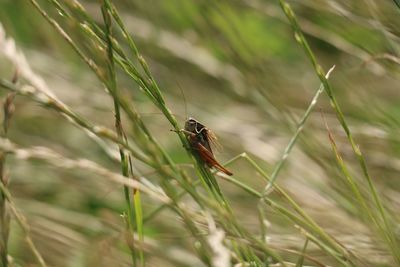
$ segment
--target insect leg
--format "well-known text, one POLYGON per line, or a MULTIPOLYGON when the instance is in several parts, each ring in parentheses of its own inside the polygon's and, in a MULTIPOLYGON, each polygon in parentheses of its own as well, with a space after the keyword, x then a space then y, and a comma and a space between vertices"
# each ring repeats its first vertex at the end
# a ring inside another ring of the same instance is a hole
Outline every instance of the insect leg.
POLYGON ((176 130, 172 129, 169 131, 177 132, 181 132, 192 137, 196 136, 196 134, 191 132, 184 129, 176 130))

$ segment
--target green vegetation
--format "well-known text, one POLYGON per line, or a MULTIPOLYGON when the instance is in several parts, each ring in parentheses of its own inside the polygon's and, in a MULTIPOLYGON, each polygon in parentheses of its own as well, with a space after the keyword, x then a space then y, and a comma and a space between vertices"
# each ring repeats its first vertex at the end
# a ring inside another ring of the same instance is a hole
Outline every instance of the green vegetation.
POLYGON ((0 91, 3 102, 3 120, 0 141, 0 266, 375 266, 400 266, 400 207, 399 156, 398 81, 400 77, 400 10, 396 2, 369 0, 362 3, 347 1, 267 1, 253 0, 231 1, 190 1, 186 0, 156 1, 5 0, 0 3, 0 91), (208 168, 197 154, 193 154, 182 128, 188 116, 193 116, 215 132, 225 149, 214 154, 235 175, 229 176, 208 168))

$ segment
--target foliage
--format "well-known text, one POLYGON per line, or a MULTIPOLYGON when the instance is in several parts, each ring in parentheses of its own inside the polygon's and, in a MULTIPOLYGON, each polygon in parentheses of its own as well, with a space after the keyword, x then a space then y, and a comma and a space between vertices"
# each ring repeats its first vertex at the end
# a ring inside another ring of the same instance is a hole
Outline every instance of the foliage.
POLYGON ((150 1, 125 1, 31 0, 27 1, 3 1, 0 5, 0 15, 4 30, 0 27, 0 85, 4 101, 3 131, 0 141, 1 266, 23 266, 30 264, 45 266, 368 266, 400 266, 399 217, 398 147, 397 90, 399 75, 399 11, 394 2, 367 1, 361 6, 349 1, 198 1, 176 0, 157 3, 150 1), (194 116, 218 134, 225 150, 215 155, 235 174, 231 177, 208 168, 190 149, 185 135, 181 130, 188 115, 194 116))

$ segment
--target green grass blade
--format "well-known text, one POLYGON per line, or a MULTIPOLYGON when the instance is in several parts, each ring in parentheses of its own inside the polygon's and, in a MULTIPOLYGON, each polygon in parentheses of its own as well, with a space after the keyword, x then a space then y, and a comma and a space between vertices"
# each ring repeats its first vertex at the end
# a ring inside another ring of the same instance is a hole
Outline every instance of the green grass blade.
POLYGON ((330 100, 331 105, 335 112, 337 118, 345 132, 352 149, 358 160, 361 169, 366 180, 371 194, 377 209, 379 210, 380 219, 383 223, 383 227, 387 237, 388 245, 397 264, 400 264, 400 246, 398 240, 396 240, 393 228, 388 217, 389 216, 382 202, 370 176, 365 159, 359 147, 355 141, 341 109, 333 93, 333 91, 328 81, 322 68, 318 63, 314 54, 301 30, 301 28, 297 21, 295 14, 290 5, 285 0, 279 0, 282 9, 290 23, 295 34, 296 39, 300 44, 304 50, 306 55, 310 60, 317 75, 323 85, 330 100))

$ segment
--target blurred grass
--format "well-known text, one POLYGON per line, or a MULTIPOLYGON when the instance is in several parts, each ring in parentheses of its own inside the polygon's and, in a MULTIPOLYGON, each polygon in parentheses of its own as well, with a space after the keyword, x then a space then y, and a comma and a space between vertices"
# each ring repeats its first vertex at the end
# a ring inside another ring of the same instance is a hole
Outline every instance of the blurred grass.
MULTIPOLYGON (((9 252, 15 266, 36 264, 31 249, 24 244, 23 237, 30 237, 49 266, 124 266, 142 262, 134 251, 144 251, 145 266, 217 266, 218 252, 230 249, 230 263, 259 266, 296 265, 329 266, 397 266, 399 262, 399 185, 397 177, 399 163, 397 106, 399 94, 396 90, 399 76, 399 12, 394 3, 369 0, 362 4, 349 1, 290 1, 293 11, 282 1, 282 10, 278 3, 253 0, 225 1, 104 1, 103 14, 113 19, 104 25, 100 4, 94 1, 38 1, 38 7, 57 28, 51 27, 27 1, 7 1, 0 2, 0 17, 7 36, 13 38, 33 69, 57 97, 46 94, 22 70, 17 87, 8 82, 21 61, 7 57, 0 36, 1 86, 25 94, 14 99, 15 110, 7 137, 27 152, 35 152, 35 146, 44 146, 70 159, 84 158, 97 163, 115 174, 120 171, 116 144, 120 144, 122 153, 133 156, 132 176, 148 189, 141 197, 144 218, 164 206, 140 227, 140 218, 132 218, 131 232, 125 230, 125 218, 120 216, 133 200, 125 197, 116 183, 102 179, 93 170, 69 169, 45 157, 29 160, 19 157, 7 159, 6 168, 10 176, 9 192, 15 200, 14 206, 27 218, 31 233, 18 232, 18 225, 11 224, 9 252), (215 175, 223 194, 222 198, 204 182, 214 176, 181 147, 187 143, 183 134, 176 139, 170 129, 181 129, 186 115, 194 116, 216 132, 225 150, 216 157, 223 162, 234 158, 228 167, 236 174, 231 178, 215 175), (262 190, 297 130, 300 134, 276 179, 276 188, 259 204, 262 190), (330 97, 320 96, 316 105, 324 114, 329 131, 317 110, 306 116, 307 122, 298 125, 319 85, 318 76, 330 97), (115 116, 113 101, 122 108, 121 121, 128 141, 113 131, 115 116), (336 64, 329 86, 317 64, 312 68, 308 61, 314 57, 325 70, 336 64), (210 216, 224 236, 221 242, 211 243, 211 239, 218 231, 213 230, 210 216), (160 202, 151 192, 167 198, 167 203, 160 202), (79 55, 64 41, 67 35, 74 46, 79 55), (35 92, 26 91, 29 84, 36 86, 35 92), (177 82, 183 89, 186 101, 182 98, 177 82), (114 72, 111 63, 114 58, 116 64, 114 72)), ((18 155, 18 148, 8 148, 8 152, 18 155)), ((221 266, 230 265, 219 257, 221 266)))

